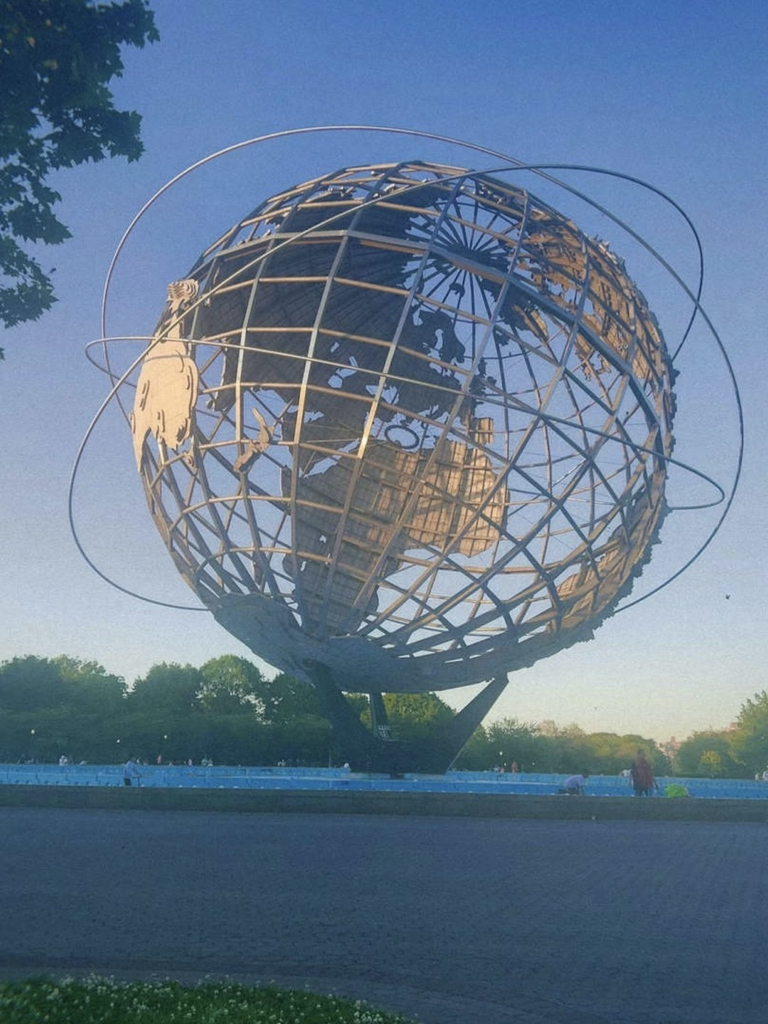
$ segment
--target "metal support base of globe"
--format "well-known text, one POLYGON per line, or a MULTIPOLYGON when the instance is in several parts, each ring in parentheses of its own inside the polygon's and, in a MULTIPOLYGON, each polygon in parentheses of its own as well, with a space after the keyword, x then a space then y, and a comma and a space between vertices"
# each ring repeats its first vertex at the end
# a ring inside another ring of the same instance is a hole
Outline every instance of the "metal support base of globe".
POLYGON ((322 664, 312 662, 307 669, 318 694, 325 715, 331 723, 338 743, 341 758, 349 764, 353 771, 379 773, 400 776, 407 773, 444 774, 452 765, 465 745, 493 706, 507 684, 506 676, 501 676, 491 681, 459 712, 435 731, 428 742, 405 742, 386 737, 386 717, 381 692, 371 693, 372 732, 366 728, 334 682, 330 670, 322 664))

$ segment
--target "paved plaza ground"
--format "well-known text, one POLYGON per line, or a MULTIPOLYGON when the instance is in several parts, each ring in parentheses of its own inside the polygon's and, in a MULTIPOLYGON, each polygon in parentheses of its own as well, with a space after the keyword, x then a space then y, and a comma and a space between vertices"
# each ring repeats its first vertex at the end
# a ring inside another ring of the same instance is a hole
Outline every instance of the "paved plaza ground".
POLYGON ((768 825, 661 821, 536 821, 397 816, 119 811, 0 807, 0 976, 99 972, 117 977, 174 977, 191 982, 208 975, 351 995, 415 1017, 427 1024, 763 1024, 768 1018, 768 825))

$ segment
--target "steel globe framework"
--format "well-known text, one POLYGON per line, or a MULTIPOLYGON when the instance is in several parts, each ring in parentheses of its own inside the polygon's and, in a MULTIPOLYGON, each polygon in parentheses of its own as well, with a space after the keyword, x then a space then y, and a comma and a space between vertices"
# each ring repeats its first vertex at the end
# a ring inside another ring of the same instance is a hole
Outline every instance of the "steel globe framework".
POLYGON ((203 252, 186 277, 170 285, 168 303, 141 364, 131 418, 135 456, 152 516, 181 575, 220 622, 268 663, 314 681, 356 761, 388 769, 400 763, 384 739, 382 691, 422 692, 487 682, 439 754, 404 766, 445 767, 506 683, 506 673, 588 638, 630 589, 648 556, 665 513, 665 477, 673 446, 673 369, 658 323, 618 255, 529 192, 483 172, 414 162, 352 167, 300 184, 268 199, 203 252), (342 690, 370 693, 379 734, 364 740, 343 705, 342 690))

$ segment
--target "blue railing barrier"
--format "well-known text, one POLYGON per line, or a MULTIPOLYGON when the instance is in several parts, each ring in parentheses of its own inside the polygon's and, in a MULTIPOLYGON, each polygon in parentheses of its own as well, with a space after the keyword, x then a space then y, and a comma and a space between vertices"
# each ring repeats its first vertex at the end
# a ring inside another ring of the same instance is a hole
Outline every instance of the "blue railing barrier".
MULTIPOLYGON (((355 772, 342 768, 323 768, 234 766, 141 765, 133 784, 140 787, 269 790, 327 790, 489 793, 516 795, 557 795, 568 775, 562 774, 451 771, 441 776, 408 774, 398 778, 355 772)), ((123 769, 121 765, 0 764, 0 785, 93 786, 123 786, 123 769)), ((658 789, 652 798, 664 797, 666 787, 672 784, 683 785, 691 798, 720 799, 768 799, 768 782, 753 780, 668 777, 657 779, 658 789)), ((630 781, 622 776, 596 775, 589 778, 585 794, 596 797, 632 796, 630 781)))

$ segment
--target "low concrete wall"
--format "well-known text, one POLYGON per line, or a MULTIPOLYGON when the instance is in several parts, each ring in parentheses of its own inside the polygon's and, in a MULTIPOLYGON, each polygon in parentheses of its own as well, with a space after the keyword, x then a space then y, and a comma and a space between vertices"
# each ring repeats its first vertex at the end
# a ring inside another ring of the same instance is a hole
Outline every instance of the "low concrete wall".
POLYGON ((581 796, 577 797, 413 792, 370 792, 340 791, 188 789, 15 785, 0 785, 0 806, 121 810, 191 811, 261 813, 311 813, 445 816, 582 820, 663 820, 768 823, 768 801, 727 799, 715 800, 581 796))

